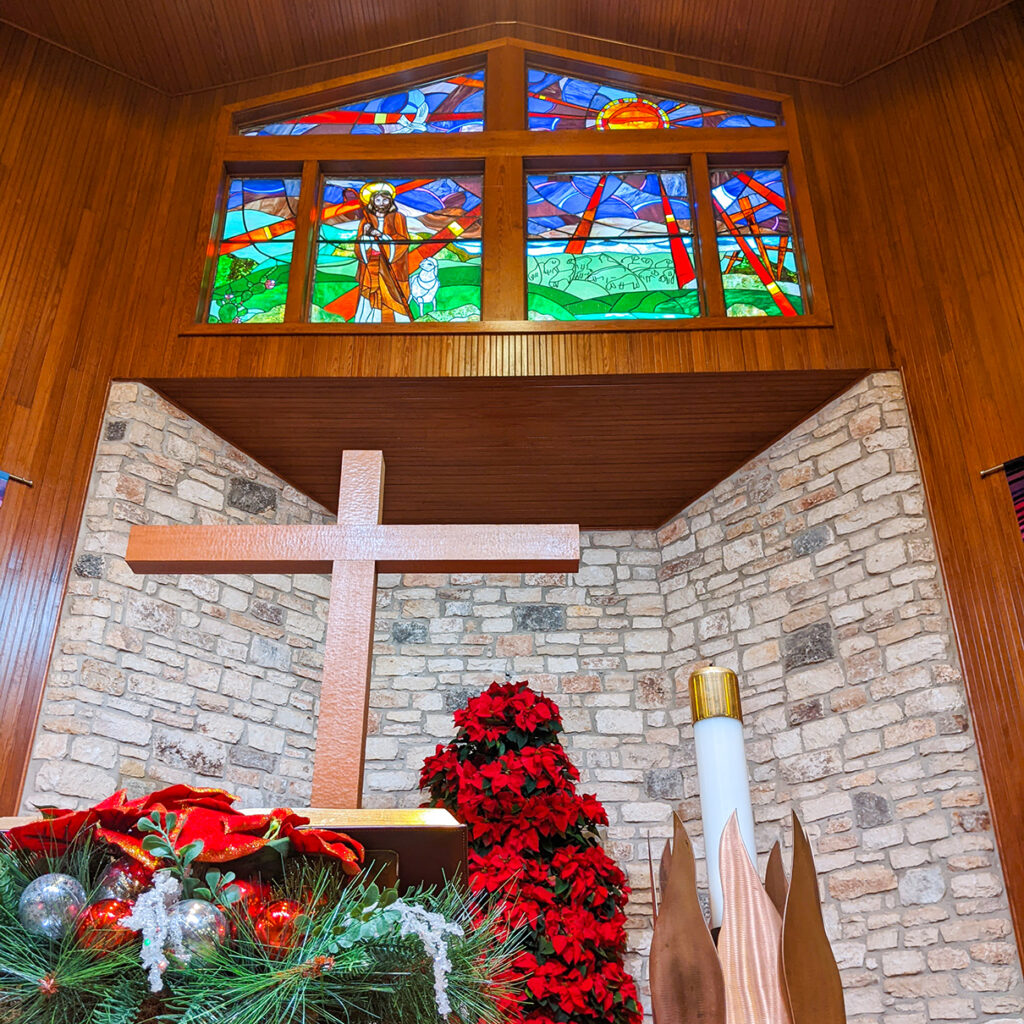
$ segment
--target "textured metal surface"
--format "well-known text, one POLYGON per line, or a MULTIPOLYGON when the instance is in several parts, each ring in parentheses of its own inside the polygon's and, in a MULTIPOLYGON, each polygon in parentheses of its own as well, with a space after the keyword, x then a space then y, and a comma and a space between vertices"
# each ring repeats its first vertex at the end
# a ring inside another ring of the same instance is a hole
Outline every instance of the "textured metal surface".
POLYGON ((826 933, 822 916, 817 876, 809 843, 795 812, 792 817, 794 834, 792 875, 783 917, 781 944, 781 969, 791 1011, 792 1024, 844 1024, 846 1019, 841 977, 826 933))
POLYGON ((728 717, 742 721, 742 716, 737 675, 732 670, 716 666, 707 666, 692 673, 689 680, 689 689, 693 724, 711 717, 728 717))
POLYGON ((339 560, 374 560, 381 571, 455 571, 453 567, 478 568, 483 561, 494 571, 574 572, 578 565, 578 528, 570 525, 372 525, 346 524, 339 525, 135 526, 130 533, 126 561, 138 573, 211 572, 281 572, 285 571, 330 573, 332 563, 339 560))
POLYGON ((337 526, 200 526, 134 527, 129 536, 126 559, 135 572, 332 572, 311 802, 322 807, 359 807, 361 800, 376 590, 377 572, 456 571, 471 568, 495 571, 575 571, 579 564, 579 530, 577 526, 482 525, 388 526, 379 524, 383 502, 384 459, 382 451, 352 450, 343 453, 337 526))
POLYGON ((780 841, 777 840, 770 851, 765 874, 765 888, 774 906, 781 916, 783 915, 789 885, 784 868, 780 841))
POLYGON ((724 896, 723 922, 718 942, 718 950, 725 987, 727 1024, 792 1024, 780 974, 781 918, 760 881, 743 844, 735 813, 723 832, 720 849, 720 862, 724 896))
POLYGON ((662 863, 664 877, 661 904, 651 944, 650 967, 652 1008, 656 1024, 722 1024, 725 1020, 725 995, 721 966, 698 900, 693 850, 679 814, 675 814, 673 846, 667 863, 663 853, 662 863))

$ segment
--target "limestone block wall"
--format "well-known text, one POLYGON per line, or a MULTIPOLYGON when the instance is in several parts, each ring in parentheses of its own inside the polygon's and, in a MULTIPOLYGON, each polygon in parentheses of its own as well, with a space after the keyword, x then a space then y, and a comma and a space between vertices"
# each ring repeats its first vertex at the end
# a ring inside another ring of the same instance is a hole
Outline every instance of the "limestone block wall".
POLYGON ((175 782, 228 786, 252 807, 308 802, 329 580, 316 576, 135 576, 123 560, 131 524, 270 523, 319 523, 331 520, 325 511, 141 384, 113 383, 48 676, 23 804, 87 805, 123 786, 133 795, 175 782))
MULTIPOLYGON (((852 1022, 1021 1021, 1024 997, 998 860, 898 374, 878 374, 860 384, 659 530, 585 534, 581 572, 565 574, 380 576, 365 799, 369 806, 415 806, 422 757, 452 735, 451 712, 493 680, 528 678, 562 705, 568 751, 610 814, 606 845, 631 876, 630 965, 642 983, 650 934, 648 836, 656 859, 678 808, 702 853, 698 792, 686 684, 691 667, 714 660, 741 674, 761 861, 794 807, 807 825, 822 877, 826 919, 844 977, 852 1022)), ((135 791, 178 780, 225 783, 251 804, 307 801, 328 581, 319 577, 133 577, 122 560, 130 522, 329 521, 322 510, 140 385, 114 386, 48 684, 26 796, 28 802, 86 803, 122 784, 135 791)))
MULTIPOLYGON (((759 849, 765 852, 794 808, 808 829, 822 881, 826 921, 843 974, 848 1014, 855 1021, 1020 1020, 1024 995, 994 838, 899 376, 888 372, 864 381, 693 505, 658 533, 664 557, 660 575, 672 642, 668 664, 679 696, 692 668, 711 659, 740 673, 759 849)), ((701 829, 689 745, 684 746, 684 810, 695 834, 701 829)), ((688 713, 681 702, 670 716, 687 735, 688 713)))

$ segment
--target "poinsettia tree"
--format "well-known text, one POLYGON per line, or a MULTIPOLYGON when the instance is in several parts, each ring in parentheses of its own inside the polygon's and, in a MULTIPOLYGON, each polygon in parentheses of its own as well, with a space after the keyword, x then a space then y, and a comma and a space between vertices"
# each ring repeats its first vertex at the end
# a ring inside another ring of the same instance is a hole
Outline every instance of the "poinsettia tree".
POLYGON ((475 892, 497 895, 504 924, 525 930, 527 941, 511 970, 525 983, 517 1011, 529 1024, 638 1024, 642 1017, 633 980, 623 967, 625 905, 629 892, 622 872, 600 846, 597 827, 607 824, 607 815, 595 796, 576 793, 579 775, 558 739, 562 724, 557 704, 521 683, 493 685, 455 713, 457 737, 426 760, 420 781, 434 806, 443 806, 468 826, 470 885, 475 892))

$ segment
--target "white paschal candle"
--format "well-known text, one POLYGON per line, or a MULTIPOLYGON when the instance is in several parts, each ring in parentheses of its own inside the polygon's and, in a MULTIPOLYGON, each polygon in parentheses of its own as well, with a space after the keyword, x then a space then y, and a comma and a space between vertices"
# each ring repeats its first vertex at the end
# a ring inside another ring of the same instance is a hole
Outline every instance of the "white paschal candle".
POLYGON ((693 672, 689 681, 710 899, 712 928, 721 927, 723 911, 723 893, 720 874, 719 850, 722 833, 732 813, 737 814, 740 833, 752 862, 756 867, 756 846, 737 677, 732 670, 713 666, 693 672))

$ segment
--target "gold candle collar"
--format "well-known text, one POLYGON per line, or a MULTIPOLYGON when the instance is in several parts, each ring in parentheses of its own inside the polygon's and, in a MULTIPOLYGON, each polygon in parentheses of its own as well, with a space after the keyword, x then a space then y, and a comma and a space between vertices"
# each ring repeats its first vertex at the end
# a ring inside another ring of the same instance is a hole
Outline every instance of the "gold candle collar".
POLYGON ((727 717, 742 721, 738 680, 736 674, 732 670, 717 666, 709 666, 692 672, 689 681, 689 689, 693 724, 711 717, 727 717))

